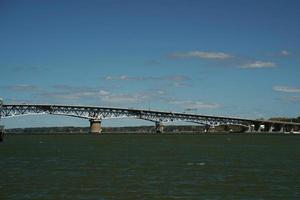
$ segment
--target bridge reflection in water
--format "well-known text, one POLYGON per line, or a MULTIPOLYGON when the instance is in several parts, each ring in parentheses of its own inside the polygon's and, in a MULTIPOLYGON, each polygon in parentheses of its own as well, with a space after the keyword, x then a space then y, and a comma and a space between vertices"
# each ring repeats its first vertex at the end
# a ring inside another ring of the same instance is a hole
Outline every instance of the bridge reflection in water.
POLYGON ((60 115, 69 116, 87 119, 90 121, 90 132, 94 134, 101 134, 101 123, 102 119, 121 118, 133 118, 147 120, 155 123, 156 128, 156 132, 161 133, 163 132, 163 124, 168 122, 179 121, 196 123, 205 126, 207 131, 211 126, 226 125, 239 125, 245 127, 245 132, 292 132, 299 131, 300 123, 263 120, 256 120, 231 117, 214 116, 173 112, 166 112, 151 110, 136 109, 116 108, 91 106, 69 105, 34 104, 0 104, 0 118, 5 118, 19 116, 23 115, 42 114, 60 115))

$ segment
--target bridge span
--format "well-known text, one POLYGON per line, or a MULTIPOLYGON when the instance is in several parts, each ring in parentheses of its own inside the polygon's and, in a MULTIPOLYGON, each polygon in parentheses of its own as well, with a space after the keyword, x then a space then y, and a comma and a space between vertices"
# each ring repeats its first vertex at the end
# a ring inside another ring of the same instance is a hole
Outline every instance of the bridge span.
POLYGON ((81 118, 90 120, 90 132, 96 134, 101 134, 101 123, 103 119, 120 118, 132 118, 150 121, 155 123, 156 128, 156 132, 163 132, 163 124, 168 122, 179 121, 190 122, 203 125, 208 129, 210 126, 226 125, 240 125, 245 127, 245 131, 250 132, 293 132, 300 129, 300 123, 276 121, 247 119, 241 118, 231 117, 215 116, 195 114, 172 112, 167 112, 151 110, 104 107, 91 106, 73 105, 38 104, 0 104, 0 118, 5 118, 26 115, 42 114, 61 115, 81 118))

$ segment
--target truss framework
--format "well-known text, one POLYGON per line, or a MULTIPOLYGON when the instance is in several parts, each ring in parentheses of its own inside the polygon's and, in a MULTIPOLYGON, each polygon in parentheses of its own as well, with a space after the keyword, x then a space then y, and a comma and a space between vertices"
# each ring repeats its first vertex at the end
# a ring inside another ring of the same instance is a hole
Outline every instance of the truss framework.
POLYGON ((37 104, 4 104, 0 106, 0 117, 5 118, 24 115, 41 114, 63 115, 82 118, 92 120, 98 120, 116 118, 133 118, 146 120, 156 122, 166 123, 168 122, 179 121, 190 122, 199 124, 212 126, 228 124, 247 126, 255 124, 264 124, 270 126, 276 125, 295 126, 300 126, 300 123, 284 122, 273 121, 257 120, 246 119, 230 117, 211 116, 205 115, 192 114, 172 112, 166 112, 150 110, 131 109, 103 107, 71 105, 59 105, 43 104, 45 105, 37 104))

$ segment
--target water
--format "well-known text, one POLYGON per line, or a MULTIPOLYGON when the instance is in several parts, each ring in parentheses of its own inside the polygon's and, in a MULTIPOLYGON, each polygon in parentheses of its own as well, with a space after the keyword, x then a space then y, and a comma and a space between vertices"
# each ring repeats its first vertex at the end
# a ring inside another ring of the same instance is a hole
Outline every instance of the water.
POLYGON ((31 136, 7 136, 5 142, 0 145, 0 199, 25 199, 36 200, 68 199, 72 200, 87 199, 129 199, 229 199, 300 199, 300 137, 289 135, 171 135, 105 135, 101 136, 83 135, 33 135, 31 136))

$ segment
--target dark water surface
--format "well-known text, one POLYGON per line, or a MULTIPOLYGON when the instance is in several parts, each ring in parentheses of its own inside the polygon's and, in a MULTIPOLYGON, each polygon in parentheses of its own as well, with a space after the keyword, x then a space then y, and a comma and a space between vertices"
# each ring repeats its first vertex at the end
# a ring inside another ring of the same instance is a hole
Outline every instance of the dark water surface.
POLYGON ((0 200, 17 199, 39 200, 43 199, 68 199, 72 200, 89 199, 176 199, 300 199, 300 136, 286 135, 134 135, 105 135, 101 136, 83 135, 29 135, 25 136, 7 136, 4 143, 0 144, 0 200))

